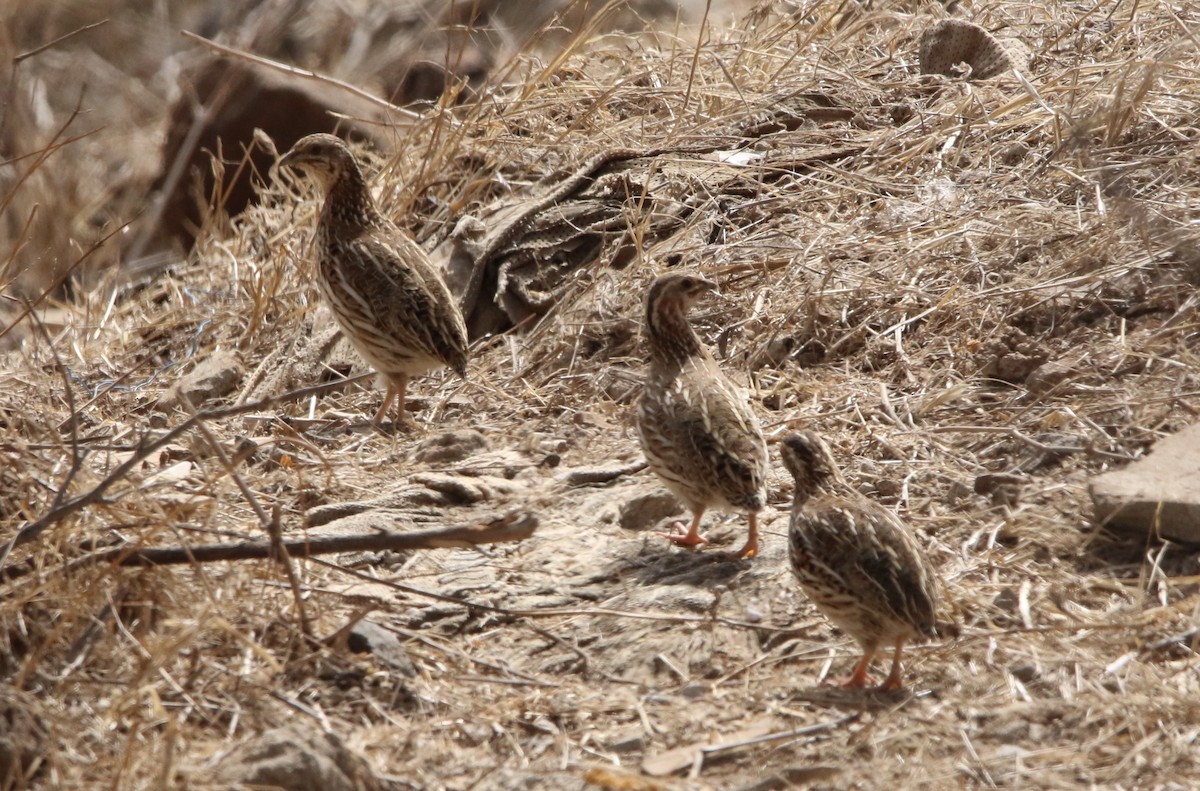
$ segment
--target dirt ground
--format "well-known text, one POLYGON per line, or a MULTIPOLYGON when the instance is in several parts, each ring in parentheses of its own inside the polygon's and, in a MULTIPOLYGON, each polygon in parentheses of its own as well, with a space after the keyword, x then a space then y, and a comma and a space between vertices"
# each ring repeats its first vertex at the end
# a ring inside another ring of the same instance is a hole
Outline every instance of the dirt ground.
MULTIPOLYGON (((581 36, 555 57, 518 52, 476 101, 396 127, 392 151, 360 151, 382 209, 443 260, 465 216, 493 224, 599 154, 633 148, 514 231, 507 280, 546 289, 552 305, 474 342, 468 380, 439 372, 412 384, 415 432, 378 431, 366 421, 382 397, 368 379, 291 396, 337 376, 311 351, 327 324, 307 257, 317 203, 301 185, 272 182, 260 206, 149 277, 94 272, 5 330, 0 358, 0 539, 15 540, 2 564, 0 769, 20 756, 31 775, 5 788, 230 788, 231 751, 275 727, 331 734, 366 760, 380 789, 1193 788, 1200 783, 1200 679, 1195 649, 1200 573, 1193 550, 1095 524, 1087 483, 1194 421, 1200 406, 1200 303, 1197 9, 1165 2, 964 4, 955 12, 1018 47, 1011 70, 987 81, 919 74, 921 35, 949 12, 936 4, 810 2, 757 5, 732 26, 581 36), (583 483, 579 474, 640 461, 632 410, 642 375, 641 298, 652 277, 673 266, 712 276, 722 292, 693 311, 695 327, 755 406, 771 442, 795 426, 821 431, 857 487, 907 520, 940 576, 946 636, 907 652, 905 690, 852 692, 823 683, 850 671, 858 649, 808 603, 787 570, 785 534, 792 487, 773 447, 761 556, 736 560, 747 526, 739 514, 707 514, 708 547, 682 551, 655 535, 686 514, 646 470, 583 483), (93 559, 98 551, 265 541, 275 510, 285 538, 476 524, 510 513, 537 518, 530 539, 477 547, 332 554, 285 564, 256 559, 135 568, 93 559), (195 418, 167 393, 216 358, 231 384, 195 418), (372 651, 348 638, 371 623, 372 651)), ((108 226, 60 248, 78 257, 108 226)), ((6 216, 13 262, 23 225, 6 216)), ((7 179, 31 161, 9 157, 7 179)))

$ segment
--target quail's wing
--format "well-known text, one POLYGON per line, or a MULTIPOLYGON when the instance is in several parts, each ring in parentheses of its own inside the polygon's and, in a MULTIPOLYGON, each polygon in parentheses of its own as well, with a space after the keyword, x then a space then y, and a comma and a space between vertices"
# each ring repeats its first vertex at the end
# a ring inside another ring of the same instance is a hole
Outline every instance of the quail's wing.
POLYGON ((806 507, 793 517, 793 529, 789 532, 793 555, 803 553, 806 572, 816 584, 837 587, 854 596, 859 606, 872 612, 879 619, 907 624, 928 637, 934 634, 937 589, 932 569, 905 525, 890 511, 869 501, 852 501, 839 498, 824 498, 806 507))
POLYGON ((411 342, 413 346, 429 356, 460 370, 465 368, 467 357, 467 341, 465 325, 456 301, 421 248, 404 234, 398 232, 388 240, 366 235, 357 239, 351 244, 358 257, 373 264, 372 289, 362 296, 371 302, 375 314, 383 319, 386 330, 411 342))
POLYGON ((672 384, 664 401, 665 425, 662 430, 672 433, 671 442, 679 451, 724 497, 731 505, 756 509, 763 506, 767 458, 766 446, 759 425, 742 392, 724 376, 707 366, 697 366, 693 371, 685 372, 672 384))

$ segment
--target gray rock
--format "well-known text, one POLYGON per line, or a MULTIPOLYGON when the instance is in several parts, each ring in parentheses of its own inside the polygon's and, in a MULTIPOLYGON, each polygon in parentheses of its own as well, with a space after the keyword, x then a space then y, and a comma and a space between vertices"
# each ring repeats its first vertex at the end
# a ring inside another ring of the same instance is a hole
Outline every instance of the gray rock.
POLYGON ((1158 442, 1147 456, 1121 469, 1102 474, 1092 479, 1089 485, 1096 522, 1112 527, 1159 535, 1164 538, 1183 543, 1200 543, 1200 424, 1196 424, 1158 442))
POLYGON ((158 401, 155 408, 161 411, 168 411, 184 403, 181 396, 185 396, 192 406, 199 408, 205 401, 227 395, 236 388, 244 373, 241 361, 236 353, 225 351, 218 351, 197 365, 193 370, 176 381, 158 401))
POLYGON ((609 734, 603 738, 601 742, 606 749, 614 753, 623 754, 645 751, 646 746, 646 739, 642 726, 637 725, 624 728, 609 734))
POLYGON ((402 644, 394 633, 371 621, 363 620, 352 627, 348 637, 348 648, 355 653, 370 652, 383 664, 407 677, 415 677, 416 671, 402 644))
POLYGON ((414 453, 414 460, 430 464, 442 464, 460 461, 475 453, 489 449, 489 443, 486 437, 472 428, 441 433, 421 441, 414 453))
POLYGON ((628 530, 641 530, 648 529, 667 517, 681 513, 684 509, 677 498, 669 492, 657 488, 640 492, 623 501, 619 506, 619 523, 622 528, 628 530))
POLYGON ((290 723, 245 741, 223 756, 215 768, 214 779, 221 784, 277 788, 283 791, 382 791, 392 786, 374 775, 365 759, 346 748, 338 736, 290 723))
POLYGON ((1046 393, 1058 387, 1076 374, 1075 370, 1067 363, 1057 360, 1051 360, 1035 368, 1026 378, 1026 385, 1033 393, 1046 393))

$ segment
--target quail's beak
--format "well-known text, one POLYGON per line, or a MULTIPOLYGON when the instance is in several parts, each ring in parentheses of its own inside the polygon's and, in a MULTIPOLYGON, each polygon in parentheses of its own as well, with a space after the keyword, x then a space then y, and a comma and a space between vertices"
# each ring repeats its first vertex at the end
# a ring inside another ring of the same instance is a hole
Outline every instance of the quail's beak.
POLYGON ((702 293, 707 293, 721 300, 727 299, 726 298, 719 289, 716 283, 713 281, 705 279, 701 284, 704 290, 702 293))
POLYGON ((281 180, 284 173, 290 173, 294 175, 298 173, 295 166, 295 160, 291 151, 290 151, 276 161, 273 171, 273 177, 277 180, 281 180))

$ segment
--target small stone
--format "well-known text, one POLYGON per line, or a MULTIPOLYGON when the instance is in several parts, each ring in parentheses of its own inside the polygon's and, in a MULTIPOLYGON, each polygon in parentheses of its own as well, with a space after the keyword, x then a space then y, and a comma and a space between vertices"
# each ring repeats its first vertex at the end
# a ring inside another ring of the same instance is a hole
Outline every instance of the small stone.
POLYGON ((992 604, 999 609, 1010 614, 1016 612, 1019 603, 1017 591, 1011 587, 1007 587, 1000 590, 993 599, 992 604))
POLYGON ((352 627, 347 640, 347 647, 354 653, 370 653, 383 664, 407 677, 415 677, 416 671, 402 644, 394 633, 371 621, 363 620, 352 627))
POLYGON ((1020 503, 1021 485, 1026 481, 1023 476, 1007 473, 985 473, 976 477, 974 485, 974 493, 990 497, 993 506, 997 507, 1006 506, 1013 509, 1020 503))
POLYGON ((1069 379, 1075 372, 1072 367, 1060 361, 1048 361, 1034 369, 1026 378, 1025 384, 1032 393, 1045 393, 1057 387, 1069 379))
POLYGON ((1006 351, 991 358, 984 366, 981 372, 983 376, 1011 383, 1017 383, 1025 381, 1033 372, 1044 363, 1044 358, 1036 355, 1031 355, 1016 351, 1006 351))
POLYGON ((964 482, 960 480, 954 480, 951 484, 944 498, 944 502, 951 507, 957 506, 961 502, 968 499, 972 493, 972 489, 964 482))
POLYGON ((646 746, 646 740, 641 726, 635 726, 615 732, 603 740, 603 744, 606 749, 613 753, 623 754, 643 751, 646 746))
POLYGON ((489 449, 489 442, 483 434, 473 429, 461 430, 445 432, 426 439, 419 443, 414 453, 414 460, 429 464, 444 464, 460 461, 474 454, 489 449))
POLYGON ((244 370, 240 359, 235 353, 218 351, 199 364, 189 373, 181 377, 165 392, 154 407, 159 411, 169 411, 175 407, 184 405, 184 399, 194 407, 199 407, 208 400, 225 396, 234 391, 243 376, 244 370))
POLYGON ((223 787, 238 787, 247 786, 277 788, 286 791, 374 791, 385 788, 383 781, 373 774, 365 759, 349 750, 336 734, 322 732, 296 724, 290 724, 244 740, 229 752, 220 756, 212 770, 212 778, 223 787))
POLYGON ((903 486, 902 482, 894 479, 886 478, 879 478, 874 483, 875 492, 882 497, 899 497, 903 490, 903 486))
POLYGON ((1094 477, 1089 484, 1096 522, 1103 525, 1148 534, 1183 543, 1200 543, 1200 424, 1195 424, 1156 443, 1147 456, 1123 468, 1094 477))
POLYGON ((483 724, 474 722, 463 722, 458 725, 459 732, 463 741, 470 746, 479 746, 488 742, 494 733, 491 728, 483 724))
POLYGON ((638 493, 623 502, 619 505, 619 523, 622 528, 628 530, 641 530, 648 529, 664 519, 681 513, 684 509, 674 495, 660 489, 638 493))

